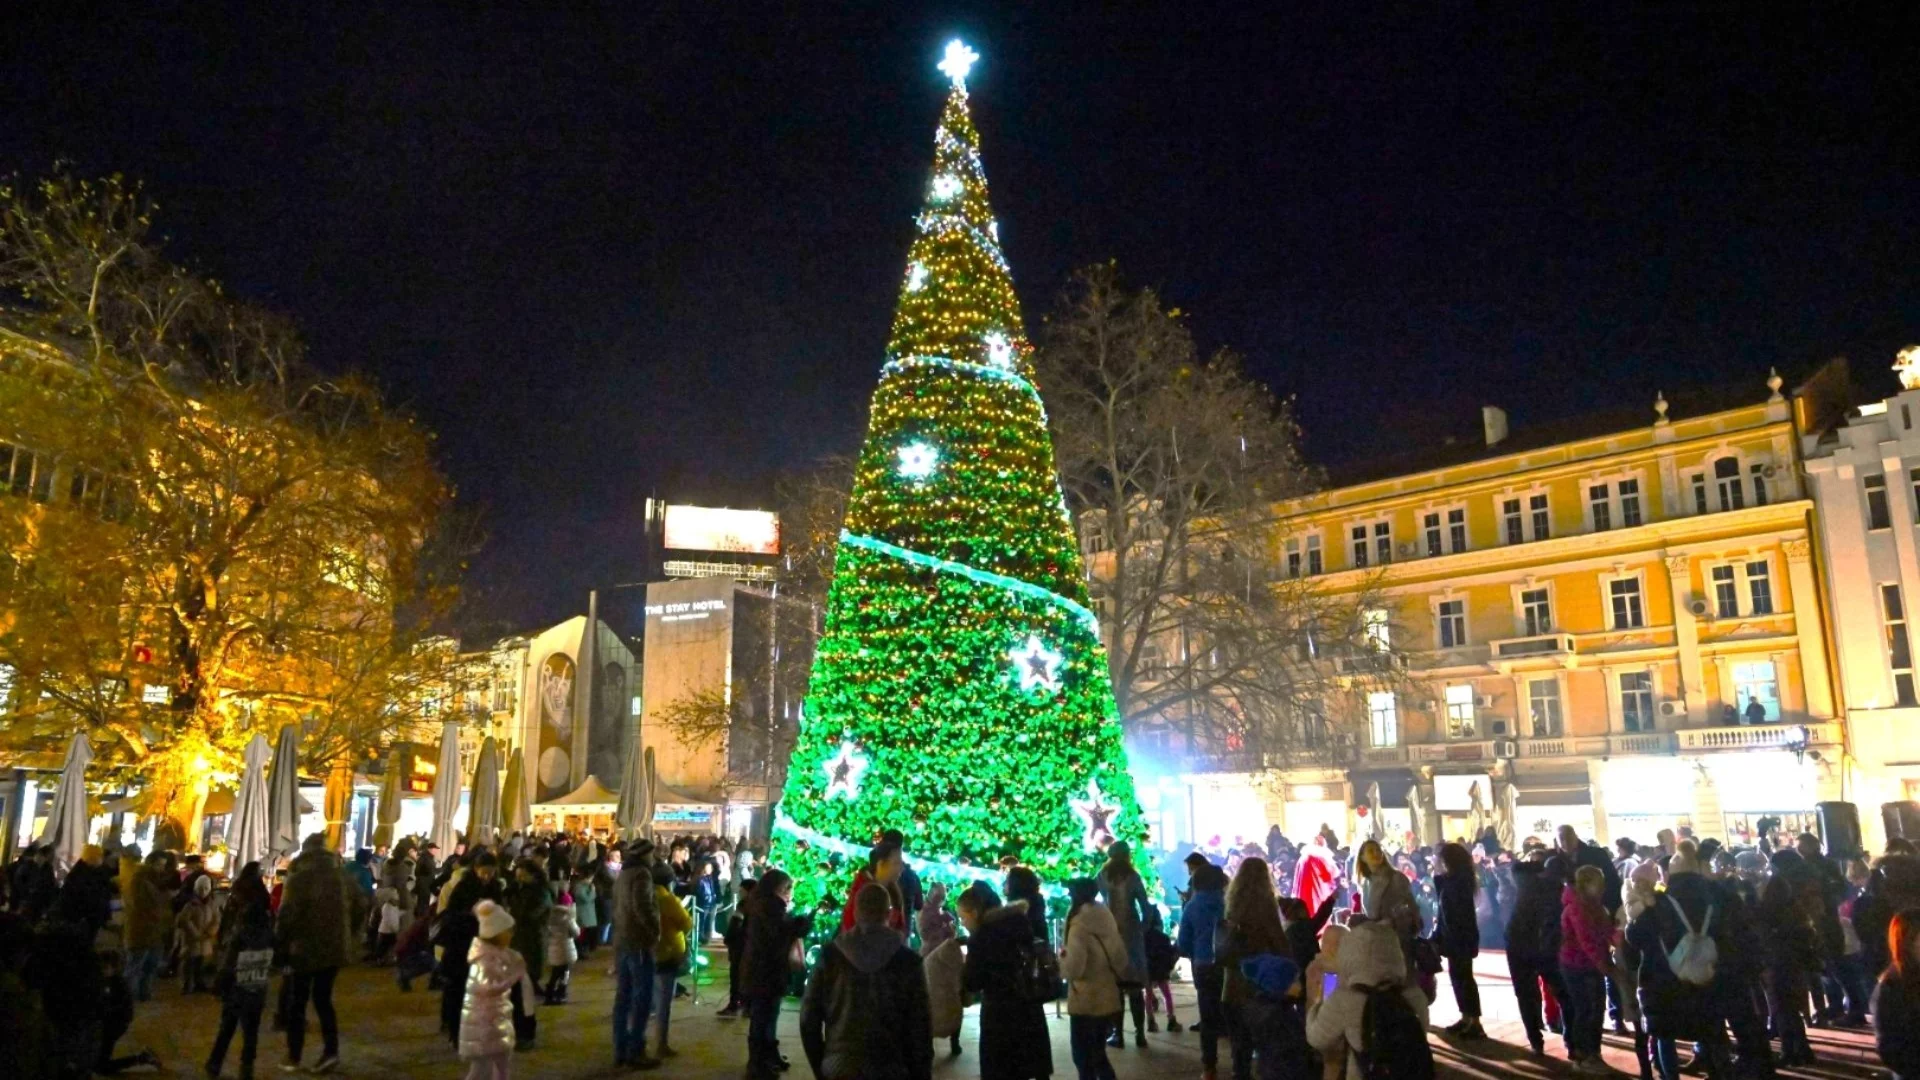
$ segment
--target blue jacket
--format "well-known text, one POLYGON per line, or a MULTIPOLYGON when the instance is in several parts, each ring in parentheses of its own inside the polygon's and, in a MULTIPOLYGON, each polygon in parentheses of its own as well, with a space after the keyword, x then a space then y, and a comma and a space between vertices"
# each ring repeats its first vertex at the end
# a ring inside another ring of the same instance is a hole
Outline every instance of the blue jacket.
POLYGON ((1214 963, 1216 930, 1224 915, 1224 889, 1196 889, 1182 909, 1177 936, 1177 946, 1179 953, 1197 965, 1214 963))

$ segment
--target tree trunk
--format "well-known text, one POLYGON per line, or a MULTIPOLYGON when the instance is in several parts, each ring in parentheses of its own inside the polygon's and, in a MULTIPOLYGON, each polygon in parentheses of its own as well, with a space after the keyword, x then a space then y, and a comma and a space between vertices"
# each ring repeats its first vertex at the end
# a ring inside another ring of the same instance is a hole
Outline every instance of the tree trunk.
POLYGON ((353 759, 343 756, 335 761, 327 775, 324 798, 327 843, 330 849, 346 856, 346 830, 351 814, 354 772, 353 759))

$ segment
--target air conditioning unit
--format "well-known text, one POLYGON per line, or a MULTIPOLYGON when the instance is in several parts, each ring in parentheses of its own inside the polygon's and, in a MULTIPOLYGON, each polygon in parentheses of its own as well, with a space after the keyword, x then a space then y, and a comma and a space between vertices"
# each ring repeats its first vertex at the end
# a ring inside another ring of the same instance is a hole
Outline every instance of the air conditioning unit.
POLYGON ((1764 465, 1761 470, 1762 476, 1768 479, 1774 478, 1778 473, 1778 467, 1774 464, 1769 463, 1764 465))
POLYGON ((1497 736, 1503 736, 1508 734, 1508 720, 1497 718, 1490 723, 1490 734, 1497 736))
POLYGON ((1687 606, 1690 613, 1697 618, 1704 618, 1711 619, 1713 615, 1713 605, 1704 598, 1696 596, 1689 599, 1687 606))
POLYGON ((1493 745, 1494 756, 1501 758, 1512 758, 1517 756, 1517 741, 1510 739, 1495 739, 1493 745))
POLYGON ((1410 541, 1400 543, 1397 547, 1398 554, 1403 558, 1411 558, 1417 556, 1420 551, 1418 544, 1410 541))
POLYGON ((1474 700, 1476 707, 1482 709, 1493 708, 1495 701, 1494 695, 1477 695, 1474 700))
POLYGON ((1658 711, 1663 718, 1684 718, 1687 714, 1687 703, 1683 700, 1676 699, 1659 702, 1658 711))

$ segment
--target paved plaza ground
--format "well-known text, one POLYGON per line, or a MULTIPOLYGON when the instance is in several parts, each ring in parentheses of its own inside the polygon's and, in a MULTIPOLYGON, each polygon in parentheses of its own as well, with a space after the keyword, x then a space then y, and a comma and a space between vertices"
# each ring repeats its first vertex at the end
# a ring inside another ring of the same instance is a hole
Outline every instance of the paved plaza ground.
MULTIPOLYGON (((436 1036, 438 995, 426 992, 421 981, 409 995, 400 993, 389 969, 354 967, 342 973, 335 998, 342 1024, 342 1075, 357 1078, 457 1078, 465 1071, 449 1044, 436 1036)), ((540 1009, 538 1047, 514 1059, 516 1077, 590 1078, 631 1074, 611 1066, 610 1010, 614 987, 604 952, 577 967, 570 1003, 540 1009)), ((1442 1076, 1528 1079, 1572 1075, 1553 1037, 1545 1060, 1528 1055, 1501 953, 1487 953, 1478 962, 1489 1040, 1465 1045, 1436 1034, 1433 1039, 1442 1076)), ((719 1020, 714 1012, 725 1001, 723 960, 712 969, 720 984, 702 983, 697 1001, 681 998, 675 1005, 671 1039, 681 1054, 650 1076, 707 1080, 740 1076, 744 1060, 745 1021, 719 1020)), ((212 996, 181 997, 172 983, 142 1010, 119 1053, 150 1046, 166 1064, 163 1075, 198 1076, 217 1026, 218 1004, 212 996)), ((1121 1080, 1183 1080, 1200 1077, 1198 1038, 1192 1033, 1149 1035, 1149 1047, 1113 1053, 1121 1080)), ((1819 1065, 1783 1074, 1796 1077, 1845 1078, 1882 1076, 1868 1032, 1813 1032, 1819 1065)), ((936 1080, 969 1080, 977 1075, 977 1020, 969 1010, 960 1058, 936 1056, 936 1080)), ((789 1001, 781 1022, 782 1051, 794 1062, 793 1080, 811 1080, 794 1026, 797 1002, 789 1001)), ((263 1027, 258 1076, 276 1076, 285 1051, 284 1037, 263 1027)), ((1053 1021, 1056 1077, 1073 1077, 1064 1016, 1053 1021)), ((1608 1036, 1607 1058, 1619 1069, 1633 1069, 1629 1041, 1608 1036)), ((1176 1007, 1183 1022, 1196 1018, 1190 985, 1175 984, 1176 1007)), ((1431 1019, 1439 1026, 1457 1017, 1444 983, 1431 1019)), ((319 1056, 318 1034, 309 1019, 308 1064, 319 1056)), ((228 1076, 237 1075, 237 1044, 225 1068, 228 1076)))

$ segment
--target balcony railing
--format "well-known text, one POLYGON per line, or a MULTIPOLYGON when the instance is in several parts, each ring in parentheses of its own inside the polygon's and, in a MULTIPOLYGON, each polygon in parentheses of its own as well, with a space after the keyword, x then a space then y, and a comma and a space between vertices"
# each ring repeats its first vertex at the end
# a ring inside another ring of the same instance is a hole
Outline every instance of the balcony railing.
POLYGON ((1408 749, 1404 746, 1366 747, 1361 752, 1362 762, 1368 766, 1391 766, 1403 764, 1407 761, 1408 749))
POLYGON ((1360 652, 1352 654, 1335 656, 1336 671, 1343 675, 1381 674, 1406 668, 1409 662, 1405 655, 1386 652, 1360 652))
POLYGON ((1407 747, 1409 760, 1415 763, 1437 763, 1470 761, 1491 761, 1495 759, 1494 741, 1489 740, 1439 743, 1413 744, 1407 747))
POLYGON ((1536 656, 1570 654, 1575 651, 1575 640, 1572 634, 1561 632, 1508 639, 1499 639, 1488 642, 1494 659, 1516 659, 1536 656))
POLYGON ((1838 744, 1841 740, 1840 725, 1836 723, 1814 723, 1810 724, 1777 724, 1683 729, 1677 732, 1679 749, 1683 751, 1706 751, 1804 748, 1838 744))

